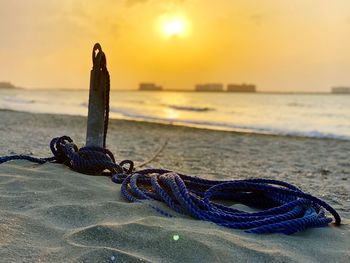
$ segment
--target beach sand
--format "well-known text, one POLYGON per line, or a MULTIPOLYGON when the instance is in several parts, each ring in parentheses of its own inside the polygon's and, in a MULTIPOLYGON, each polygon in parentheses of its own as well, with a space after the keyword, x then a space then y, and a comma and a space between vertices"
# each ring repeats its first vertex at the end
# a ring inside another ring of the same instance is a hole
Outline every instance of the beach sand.
MULTIPOLYGON (((105 177, 78 174, 59 164, 35 164, 25 161, 13 161, 0 165, 0 262, 349 262, 350 252, 350 154, 350 141, 344 141, 235 133, 132 121, 111 120, 106 146, 115 154, 117 160, 131 159, 138 163, 147 160, 169 138, 168 144, 161 153, 149 166, 166 168, 192 175, 213 179, 239 179, 259 177, 279 179, 295 184, 304 190, 330 203, 342 216, 344 224, 340 227, 329 227, 309 230, 290 236, 276 234, 260 235, 248 234, 243 231, 229 229, 210 223, 178 215, 174 218, 167 218, 160 215, 146 203, 129 203, 121 196, 120 185, 115 184, 105 177), (178 241, 173 239, 174 235, 179 235, 178 241)), ((48 144, 53 137, 68 135, 81 147, 85 140, 86 121, 84 117, 0 111, 0 155, 25 154, 42 157, 51 156, 48 144)), ((165 209, 165 204, 156 204, 165 209)))

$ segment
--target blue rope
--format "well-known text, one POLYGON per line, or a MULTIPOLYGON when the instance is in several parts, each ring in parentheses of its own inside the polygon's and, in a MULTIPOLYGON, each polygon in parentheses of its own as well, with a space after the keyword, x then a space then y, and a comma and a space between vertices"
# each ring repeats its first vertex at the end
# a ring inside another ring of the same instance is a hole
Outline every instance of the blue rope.
MULTIPOLYGON (((186 175, 163 169, 147 169, 135 171, 133 161, 125 160, 117 164, 112 153, 108 149, 97 147, 84 147, 79 149, 68 136, 54 138, 50 143, 50 147, 54 156, 49 158, 36 158, 24 155, 17 155, 0 157, 0 164, 8 161, 21 159, 42 164, 48 162, 54 162, 68 165, 72 170, 82 173, 92 175, 109 175, 114 183, 121 184, 121 193, 128 200, 132 202, 139 202, 145 200, 155 200, 163 202, 177 213, 191 216, 198 219, 209 221, 228 228, 243 229, 247 232, 259 234, 266 233, 275 233, 292 234, 310 228, 326 226, 334 220, 326 215, 326 210, 333 216, 336 225, 340 225, 341 219, 337 211, 325 202, 301 190, 295 186, 285 182, 271 179, 253 179, 220 181, 216 180, 210 180, 186 175), (246 205, 261 210, 257 212, 248 212, 239 210, 232 207, 220 204, 217 200, 223 200, 246 205)), ((155 206, 149 205, 164 216, 171 216, 169 213, 155 206)))

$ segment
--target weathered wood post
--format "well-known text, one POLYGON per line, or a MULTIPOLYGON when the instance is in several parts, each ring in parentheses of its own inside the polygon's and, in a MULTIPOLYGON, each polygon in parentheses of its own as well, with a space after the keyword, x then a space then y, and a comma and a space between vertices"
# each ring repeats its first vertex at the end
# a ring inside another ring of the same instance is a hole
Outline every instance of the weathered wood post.
POLYGON ((86 138, 86 146, 93 146, 104 147, 105 125, 106 98, 106 92, 110 92, 106 90, 107 77, 104 71, 106 68, 106 58, 99 43, 96 43, 93 48, 92 55, 93 67, 91 71, 90 78, 89 104, 88 107, 87 133, 86 138))

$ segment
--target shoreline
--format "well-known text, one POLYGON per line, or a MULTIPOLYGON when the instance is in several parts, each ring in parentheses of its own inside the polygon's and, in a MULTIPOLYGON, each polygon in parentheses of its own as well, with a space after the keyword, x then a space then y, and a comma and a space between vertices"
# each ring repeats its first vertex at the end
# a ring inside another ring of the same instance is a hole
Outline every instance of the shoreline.
MULTIPOLYGON (((347 95, 350 93, 332 93, 332 91, 327 91, 305 92, 301 92, 303 91, 297 92, 291 91, 287 92, 279 91, 268 91, 244 92, 220 91, 198 91, 190 89, 174 89, 152 90, 148 90, 128 89, 113 89, 110 91, 123 92, 179 92, 202 93, 224 93, 247 94, 274 94, 281 95, 279 94, 286 95, 328 95, 332 94, 337 95, 347 95)), ((16 87, 17 88, 27 90, 44 91, 48 90, 52 91, 89 91, 89 89, 85 88, 44 88, 16 87)))
MULTIPOLYGON (((155 124, 168 126, 173 127, 183 127, 191 129, 196 129, 217 132, 223 132, 240 134, 244 135, 259 136, 265 136, 294 138, 307 139, 328 140, 332 140, 348 142, 350 138, 344 137, 336 137, 336 135, 327 137, 317 136, 309 136, 302 134, 282 134, 265 131, 258 132, 247 128, 226 128, 228 129, 206 125, 198 124, 179 122, 175 121, 159 120, 156 119, 152 120, 132 118, 124 117, 126 118, 114 118, 110 116, 109 122, 118 121, 134 122, 148 124, 155 124)), ((72 117, 76 117, 87 118, 87 116, 83 115, 66 114, 58 113, 34 112, 8 109, 4 109, 0 108, 0 112, 13 112, 43 115, 51 115, 72 117)))

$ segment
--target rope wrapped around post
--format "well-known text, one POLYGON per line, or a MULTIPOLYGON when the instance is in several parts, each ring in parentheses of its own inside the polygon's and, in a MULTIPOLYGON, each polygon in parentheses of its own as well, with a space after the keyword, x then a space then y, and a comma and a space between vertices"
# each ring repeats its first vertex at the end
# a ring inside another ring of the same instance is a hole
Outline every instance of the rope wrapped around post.
MULTIPOLYGON (((210 180, 186 175, 163 169, 146 169, 134 171, 134 163, 130 160, 126 160, 116 163, 114 156, 109 150, 101 147, 89 146, 78 149, 69 136, 61 136, 53 139, 49 145, 54 156, 49 158, 36 158, 29 156, 19 155, 0 157, 0 164, 12 160, 22 159, 42 164, 46 162, 54 162, 63 164, 78 172, 91 175, 102 175, 109 176, 113 182, 121 184, 121 193, 128 200, 132 202, 155 200, 163 202, 177 213, 189 215, 197 219, 209 221, 228 228, 243 229, 247 232, 259 234, 266 233, 275 233, 292 234, 308 228, 326 226, 334 220, 326 215, 327 210, 334 218, 335 225, 341 225, 341 218, 334 208, 325 202, 301 190, 295 186, 285 182, 271 179, 253 179, 220 181, 216 180, 210 180), (212 199, 230 201, 261 210, 257 212, 246 212, 213 201, 212 199)), ((168 216, 173 216, 163 209, 150 204, 150 206, 163 215, 168 216)))

